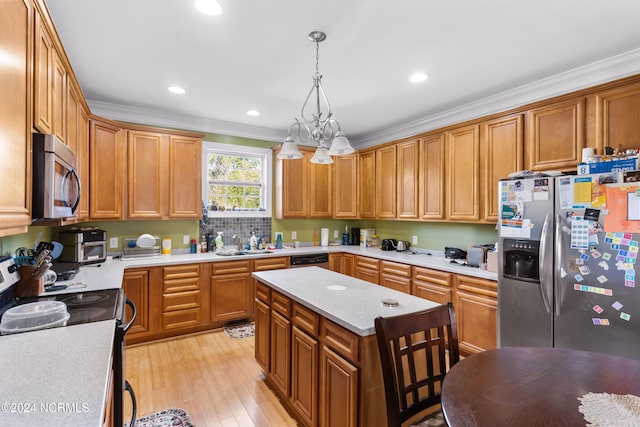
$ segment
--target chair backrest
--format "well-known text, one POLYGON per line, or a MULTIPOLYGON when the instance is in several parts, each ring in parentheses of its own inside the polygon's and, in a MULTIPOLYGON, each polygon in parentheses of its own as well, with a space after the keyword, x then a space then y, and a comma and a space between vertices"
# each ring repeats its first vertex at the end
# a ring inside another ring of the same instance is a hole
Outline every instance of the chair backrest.
POLYGON ((452 303, 448 303, 420 312, 390 317, 376 317, 375 322, 376 334, 381 362, 387 407, 388 426, 399 426, 405 421, 426 409, 440 403, 442 383, 446 373, 459 359, 458 340, 455 313, 452 303))

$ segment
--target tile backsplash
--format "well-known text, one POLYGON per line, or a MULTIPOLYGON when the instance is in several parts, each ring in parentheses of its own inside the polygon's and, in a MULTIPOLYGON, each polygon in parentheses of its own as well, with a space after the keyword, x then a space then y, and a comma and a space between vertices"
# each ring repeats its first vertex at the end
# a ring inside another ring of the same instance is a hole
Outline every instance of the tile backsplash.
POLYGON ((272 231, 271 218, 212 218, 210 217, 206 223, 201 222, 200 233, 206 235, 210 232, 215 240, 218 231, 223 231, 223 241, 226 246, 238 244, 238 240, 233 240, 232 236, 235 234, 239 239, 239 241, 244 247, 247 243, 252 231, 255 231, 257 237, 262 236, 269 243, 272 239, 272 231))

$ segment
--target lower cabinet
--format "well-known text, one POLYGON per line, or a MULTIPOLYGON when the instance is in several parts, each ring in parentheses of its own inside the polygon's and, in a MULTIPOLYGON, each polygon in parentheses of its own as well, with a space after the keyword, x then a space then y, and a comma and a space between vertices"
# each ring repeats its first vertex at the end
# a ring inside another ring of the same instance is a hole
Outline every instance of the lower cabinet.
POLYGON ((321 426, 325 427, 332 426, 338 426, 353 427, 357 425, 358 368, 328 347, 323 345, 321 356, 321 379, 320 390, 321 426))
POLYGON ((245 261, 233 261, 210 263, 211 315, 210 322, 220 323, 247 318, 253 314, 253 279, 251 275, 251 260, 245 261))
MULTIPOLYGON (((136 308, 136 318, 126 337, 128 343, 141 339, 151 334, 150 324, 149 301, 149 293, 150 269, 130 269, 124 271, 123 280, 123 289, 126 295, 134 304, 136 308)), ((132 314, 127 305, 126 314, 126 320, 130 319, 132 314)))
POLYGON ((295 325, 292 327, 291 342, 291 400, 294 407, 299 416, 303 418, 308 425, 317 425, 318 365, 318 350, 319 344, 318 340, 295 325))
POLYGON ((208 310, 208 304, 204 298, 206 286, 202 286, 201 271, 205 266, 201 264, 189 264, 161 267, 162 277, 162 318, 161 327, 162 331, 183 330, 188 330, 208 324, 206 317, 208 310))
POLYGON ((255 313, 255 339, 254 348, 256 360, 264 372, 268 372, 270 365, 270 313, 270 292, 269 288, 258 283, 256 288, 255 313), (259 287, 261 287, 265 290, 264 294, 260 294, 259 287))
POLYGON ((413 267, 413 273, 412 294, 419 297, 441 304, 444 304, 453 301, 453 273, 444 272, 420 267, 413 267))
POLYGON ((464 354, 471 354, 496 348, 497 344, 497 285, 495 281, 460 275, 455 275, 455 288, 456 288, 454 305, 456 312, 460 352, 464 354))
POLYGON ((355 258, 354 277, 370 282, 370 283, 379 284, 379 265, 380 261, 378 259, 356 255, 355 258))
POLYGON ((411 293, 412 271, 412 266, 405 264, 382 260, 384 261, 380 261, 380 285, 389 288, 409 294, 411 293))

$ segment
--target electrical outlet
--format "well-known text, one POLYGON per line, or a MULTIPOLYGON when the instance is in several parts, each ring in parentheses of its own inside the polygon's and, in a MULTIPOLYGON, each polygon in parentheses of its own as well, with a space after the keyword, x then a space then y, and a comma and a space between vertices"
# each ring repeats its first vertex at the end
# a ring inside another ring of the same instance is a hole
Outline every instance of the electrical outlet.
POLYGON ((109 239, 109 248, 113 249, 118 247, 118 239, 117 237, 113 237, 109 239))
POLYGON ((418 237, 417 235, 413 235, 412 238, 412 243, 413 245, 417 245, 418 243, 418 237))
POLYGON ((339 237, 338 230, 334 230, 333 236, 334 238, 338 238, 339 237))
POLYGON ((292 240, 296 240, 297 238, 297 233, 296 231, 292 231, 291 234, 291 238, 292 240))
POLYGON ((188 245, 190 242, 189 235, 183 235, 183 244, 188 245))

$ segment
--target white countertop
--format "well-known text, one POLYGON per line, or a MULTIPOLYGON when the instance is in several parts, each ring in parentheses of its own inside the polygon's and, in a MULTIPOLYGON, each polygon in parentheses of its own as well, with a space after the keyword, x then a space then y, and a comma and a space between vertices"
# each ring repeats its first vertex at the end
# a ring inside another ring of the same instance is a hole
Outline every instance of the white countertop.
POLYGON ((0 370, 2 377, 0 384, 0 425, 4 427, 13 426, 51 426, 97 426, 102 426, 111 367, 111 358, 115 327, 115 320, 103 321, 4 336, 0 336, 0 370))
POLYGON ((281 293, 360 336, 366 336, 375 334, 374 319, 379 316, 391 316, 409 313, 431 308, 438 305, 433 302, 348 276, 317 267, 294 268, 252 273, 255 278, 281 293), (400 304, 395 307, 387 307, 382 304, 382 299, 396 299, 400 304))

